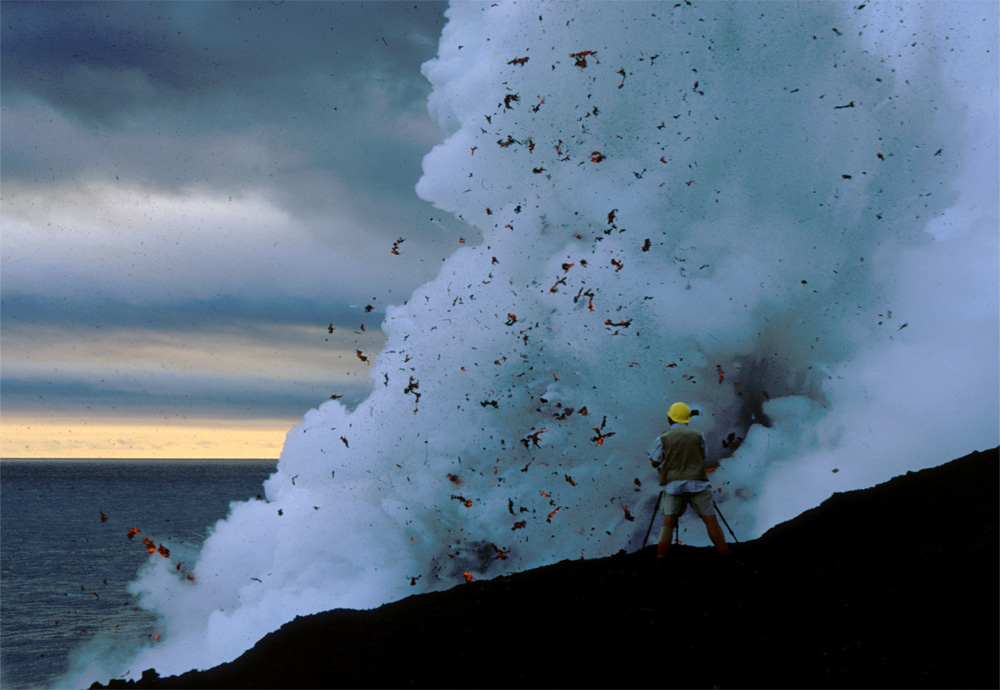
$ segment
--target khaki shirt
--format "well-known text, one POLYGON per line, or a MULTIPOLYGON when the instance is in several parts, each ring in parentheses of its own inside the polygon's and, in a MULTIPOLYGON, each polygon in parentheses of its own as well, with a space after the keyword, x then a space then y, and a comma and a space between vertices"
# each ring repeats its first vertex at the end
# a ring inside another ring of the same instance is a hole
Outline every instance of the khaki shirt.
POLYGON ((705 458, 705 445, 702 433, 683 424, 676 424, 657 438, 661 463, 659 467, 659 484, 663 486, 671 482, 693 480, 709 482, 704 462, 705 458))

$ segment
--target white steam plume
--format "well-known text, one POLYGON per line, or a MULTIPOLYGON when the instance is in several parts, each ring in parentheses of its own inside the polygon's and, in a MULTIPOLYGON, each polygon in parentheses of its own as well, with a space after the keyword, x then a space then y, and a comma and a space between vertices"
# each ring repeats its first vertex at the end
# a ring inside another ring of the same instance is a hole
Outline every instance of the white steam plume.
MULTIPOLYGON (((426 156, 418 194, 479 228, 483 242, 461 248, 443 265, 440 275, 386 314, 387 344, 372 368, 373 393, 354 412, 328 401, 289 433, 276 474, 266 482, 266 500, 240 503, 213 529, 188 582, 163 559, 151 559, 132 589, 163 617, 162 638, 108 675, 154 667, 164 675, 228 661, 291 617, 336 607, 370 607, 404 596, 570 558, 594 557, 639 547, 657 490, 645 453, 673 400, 686 400, 702 413, 693 422, 707 434, 717 502, 742 541, 840 491, 862 487, 998 443, 997 156, 997 6, 993 3, 689 3, 684 2, 458 3, 450 7, 437 58, 423 67, 434 87, 429 106, 448 138, 426 156)), ((690 544, 708 543, 689 515, 682 538, 690 544)))

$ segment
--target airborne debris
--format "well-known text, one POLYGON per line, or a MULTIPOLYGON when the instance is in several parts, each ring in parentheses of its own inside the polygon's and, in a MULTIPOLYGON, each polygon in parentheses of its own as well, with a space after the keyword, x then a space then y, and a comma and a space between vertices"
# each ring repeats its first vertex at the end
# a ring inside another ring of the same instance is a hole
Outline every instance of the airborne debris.
POLYGON ((603 432, 606 422, 606 416, 603 416, 600 427, 593 427, 593 430, 598 434, 590 440, 598 445, 603 445, 605 439, 615 435, 616 432, 611 432, 605 433, 603 432))
POLYGON ((540 447, 539 444, 539 436, 547 431, 547 429, 541 429, 529 434, 524 438, 520 439, 521 443, 526 447, 524 448, 529 448, 529 442, 536 447, 540 447))
POLYGON ((496 553, 496 560, 507 560, 507 554, 511 553, 511 548, 502 549, 491 543, 490 545, 496 553))
POLYGON ((723 439, 721 443, 723 447, 727 449, 732 448, 734 451, 741 444, 744 439, 741 437, 737 436, 735 432, 730 432, 725 439, 723 439))
POLYGON ((575 66, 582 68, 582 69, 587 67, 587 63, 586 58, 590 56, 594 56, 595 64, 600 64, 596 57, 596 51, 587 50, 575 53, 569 55, 575 59, 575 66))

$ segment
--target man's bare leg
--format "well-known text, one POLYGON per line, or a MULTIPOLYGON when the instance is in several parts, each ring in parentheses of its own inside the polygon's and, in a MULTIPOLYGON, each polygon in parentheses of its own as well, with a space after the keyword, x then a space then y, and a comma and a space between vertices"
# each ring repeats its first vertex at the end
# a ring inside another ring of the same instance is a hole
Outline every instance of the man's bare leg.
POLYGON ((659 536, 657 552, 657 558, 662 558, 666 556, 672 535, 677 522, 677 516, 671 515, 664 516, 663 526, 659 536))
POLYGON ((724 555, 730 553, 729 547, 725 540, 722 530, 715 515, 702 516, 703 523, 704 521, 709 536, 718 553, 724 555))

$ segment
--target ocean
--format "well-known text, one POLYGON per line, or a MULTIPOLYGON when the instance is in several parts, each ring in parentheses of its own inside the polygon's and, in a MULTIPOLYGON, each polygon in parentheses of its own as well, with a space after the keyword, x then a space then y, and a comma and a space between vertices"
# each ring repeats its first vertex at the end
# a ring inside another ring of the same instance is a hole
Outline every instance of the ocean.
POLYGON ((142 539, 174 549, 173 560, 181 553, 189 554, 205 540, 213 524, 227 515, 230 503, 262 495, 262 483, 276 468, 276 460, 0 460, 0 686, 6 690, 49 688, 69 669, 71 653, 98 636, 108 645, 124 648, 137 644, 156 644, 156 616, 138 609, 136 598, 128 593, 127 586, 144 563, 161 555, 149 552, 142 539), (132 527, 142 530, 129 538, 132 527))

